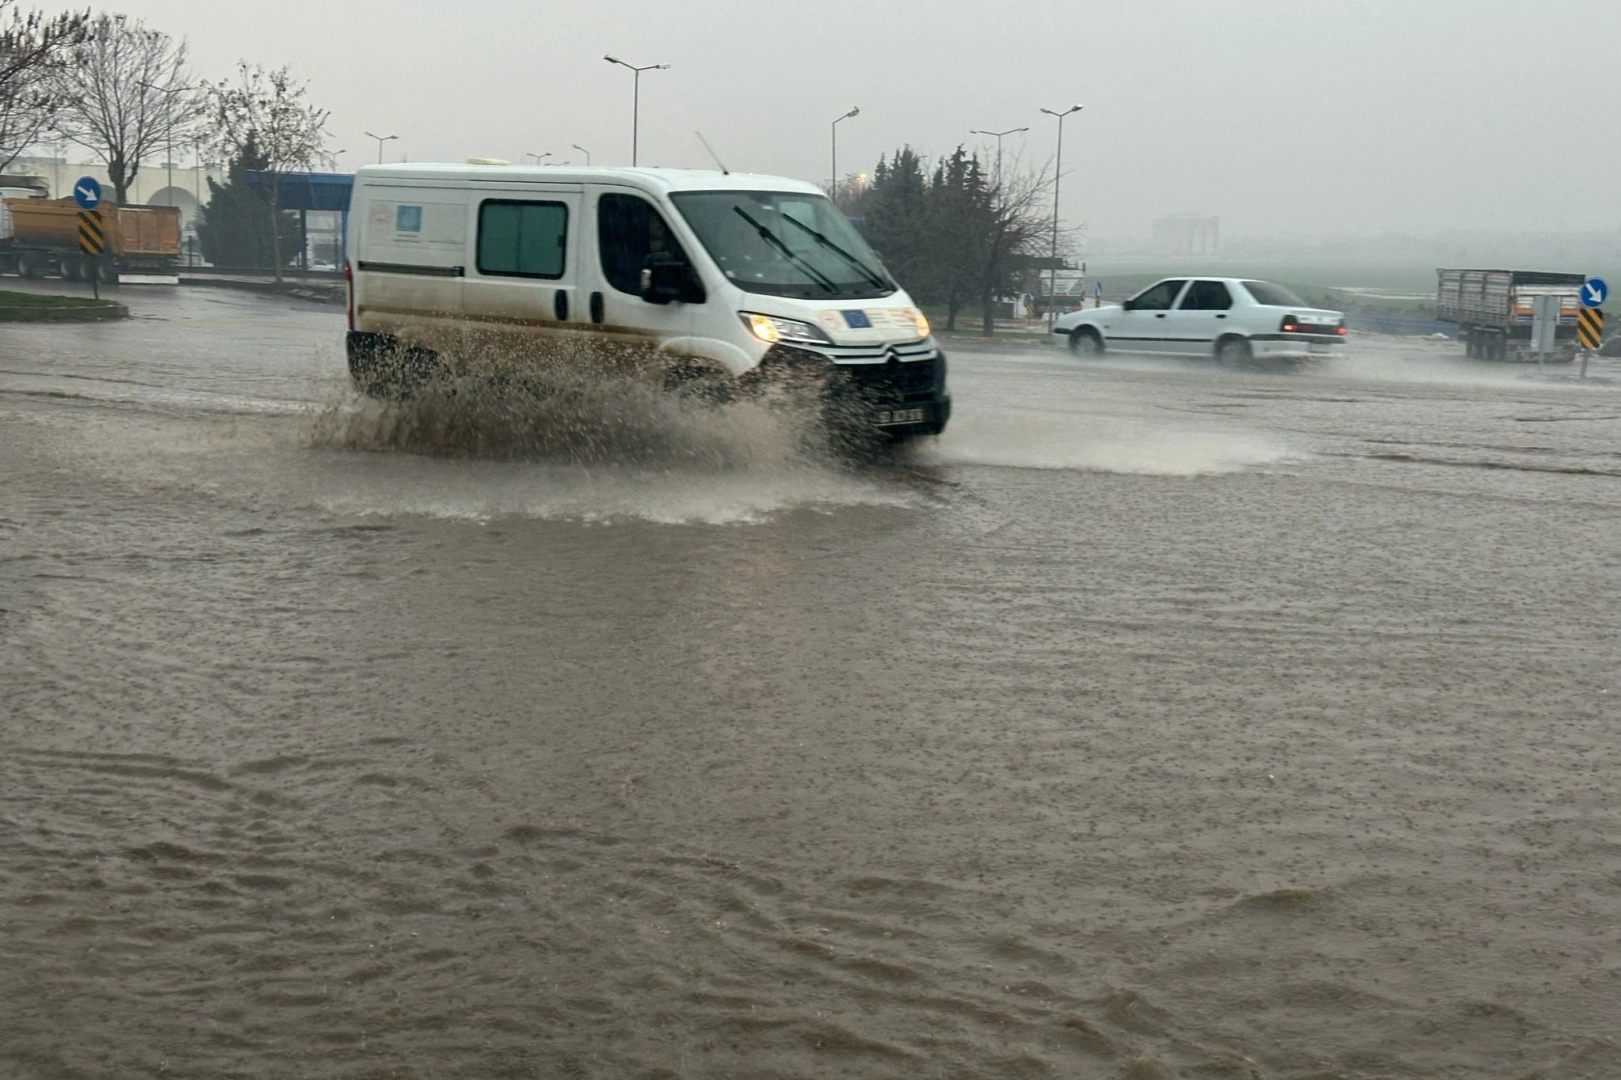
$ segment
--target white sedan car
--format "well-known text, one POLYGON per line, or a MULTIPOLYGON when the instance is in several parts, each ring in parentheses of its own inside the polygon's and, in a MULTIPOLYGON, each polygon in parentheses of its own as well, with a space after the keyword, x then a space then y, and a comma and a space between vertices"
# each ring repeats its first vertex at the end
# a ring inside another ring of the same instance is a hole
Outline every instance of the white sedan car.
POLYGON ((1055 320, 1055 338, 1080 357, 1110 351, 1214 358, 1225 366, 1239 366, 1253 358, 1298 360, 1333 353, 1343 346, 1347 330, 1342 313, 1315 308, 1279 285, 1260 281, 1230 278, 1182 278, 1164 279, 1123 303, 1068 313, 1055 320))

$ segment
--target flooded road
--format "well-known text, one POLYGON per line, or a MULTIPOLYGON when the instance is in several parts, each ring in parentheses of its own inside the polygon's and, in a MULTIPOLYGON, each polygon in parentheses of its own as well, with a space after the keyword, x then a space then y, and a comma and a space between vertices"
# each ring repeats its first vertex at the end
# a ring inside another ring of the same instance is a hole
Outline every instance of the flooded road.
POLYGON ((805 458, 761 415, 695 416, 653 404, 576 453, 488 456, 388 451, 390 427, 346 391, 339 310, 218 292, 152 292, 124 325, 0 327, 0 1073, 8 1077, 901 1077, 1567 1078, 1621 1076, 1621 709, 1621 381, 1577 386, 1462 361, 1456 346, 1368 338, 1319 371, 1235 373, 1169 360, 1077 362, 1045 348, 952 351, 957 420, 943 438, 890 463, 847 468, 805 458))

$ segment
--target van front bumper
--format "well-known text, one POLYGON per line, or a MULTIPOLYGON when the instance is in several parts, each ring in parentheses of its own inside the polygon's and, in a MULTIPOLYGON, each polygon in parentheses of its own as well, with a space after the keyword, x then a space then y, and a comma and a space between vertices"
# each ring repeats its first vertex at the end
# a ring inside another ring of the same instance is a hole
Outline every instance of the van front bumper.
POLYGON ((925 342, 862 351, 856 360, 840 349, 823 350, 801 346, 774 346, 761 363, 762 371, 780 366, 789 370, 818 369, 827 376, 830 398, 838 404, 838 414, 844 422, 873 427, 883 434, 895 438, 940 434, 949 422, 951 411, 946 356, 931 339, 925 342))

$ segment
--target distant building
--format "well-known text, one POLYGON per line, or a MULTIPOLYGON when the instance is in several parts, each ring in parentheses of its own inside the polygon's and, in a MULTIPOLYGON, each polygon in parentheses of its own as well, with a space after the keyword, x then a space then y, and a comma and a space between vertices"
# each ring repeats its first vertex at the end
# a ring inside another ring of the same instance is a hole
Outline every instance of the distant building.
POLYGON ((1213 255, 1219 252, 1219 218, 1187 214, 1176 214, 1154 221, 1152 228, 1152 246, 1155 253, 1163 255, 1213 255))

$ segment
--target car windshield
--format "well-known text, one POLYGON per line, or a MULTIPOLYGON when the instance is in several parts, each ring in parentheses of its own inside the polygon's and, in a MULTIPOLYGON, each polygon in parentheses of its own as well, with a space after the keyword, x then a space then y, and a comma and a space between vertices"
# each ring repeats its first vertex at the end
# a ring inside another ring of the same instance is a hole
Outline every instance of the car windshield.
POLYGON ((743 191, 723 192, 707 191, 675 194, 673 201, 725 276, 744 291, 800 298, 833 299, 877 298, 898 290, 885 268, 852 225, 824 196, 791 192, 743 191))
POLYGON ((1307 307, 1306 302, 1287 289, 1272 283, 1257 281, 1243 281, 1244 287, 1258 304, 1283 307, 1307 307))

